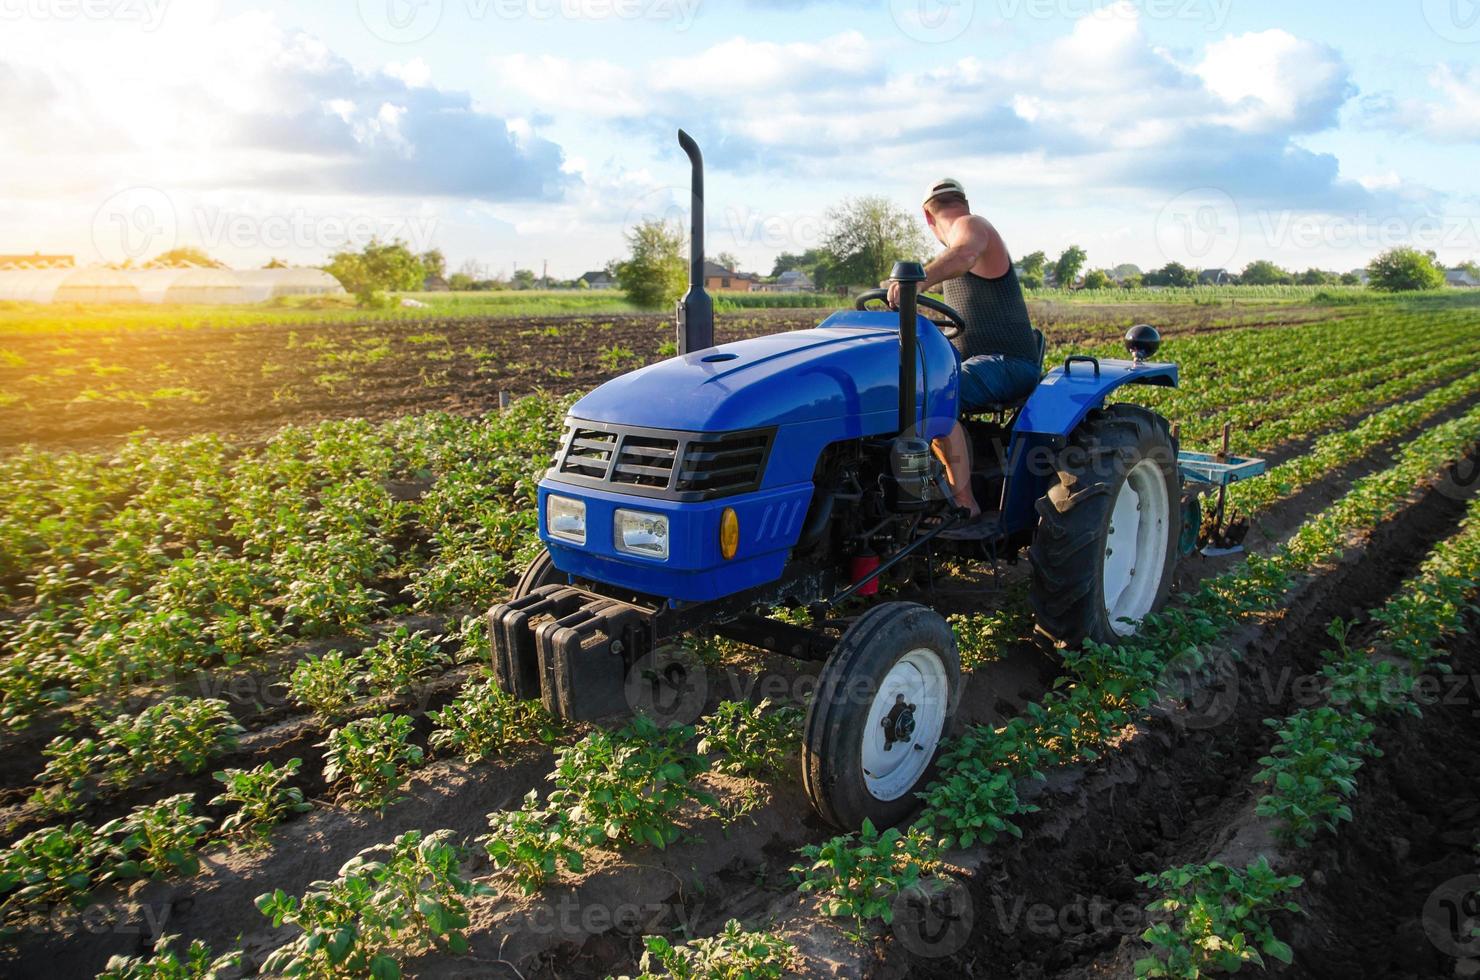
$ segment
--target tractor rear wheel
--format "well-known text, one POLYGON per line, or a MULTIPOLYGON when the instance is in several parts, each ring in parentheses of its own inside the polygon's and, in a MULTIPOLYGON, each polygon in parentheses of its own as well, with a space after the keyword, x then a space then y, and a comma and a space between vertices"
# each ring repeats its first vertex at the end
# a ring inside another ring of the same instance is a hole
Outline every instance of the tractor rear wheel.
POLYGON ((1030 549, 1033 571, 1030 598, 1039 631, 1061 644, 1074 647, 1087 640, 1111 644, 1135 633, 1141 620, 1164 604, 1172 582, 1181 538, 1181 495, 1175 443, 1163 418, 1139 406, 1118 404, 1092 414, 1075 431, 1056 461, 1057 481, 1036 505, 1040 520, 1030 549))
POLYGON ((872 608, 846 631, 824 666, 806 721, 802 754, 804 788, 820 815, 844 831, 858 829, 866 818, 879 828, 899 824, 920 806, 916 795, 932 778, 941 743, 948 732, 956 705, 960 674, 959 655, 951 628, 939 614, 917 603, 891 602, 872 608))
POLYGON ((510 596, 511 600, 525 597, 539 588, 547 585, 562 584, 567 581, 566 576, 554 566, 552 557, 548 549, 542 549, 523 571, 510 596))

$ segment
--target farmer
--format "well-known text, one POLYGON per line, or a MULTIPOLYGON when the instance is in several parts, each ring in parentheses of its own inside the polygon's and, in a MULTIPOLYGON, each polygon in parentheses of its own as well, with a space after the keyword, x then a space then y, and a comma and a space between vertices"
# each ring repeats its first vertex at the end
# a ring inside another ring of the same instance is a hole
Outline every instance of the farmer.
MULTIPOLYGON (((954 342, 960 355, 960 403, 963 414, 979 412, 990 404, 1015 402, 1029 395, 1041 378, 1037 346, 1019 280, 1006 245, 996 228, 982 216, 972 214, 961 182, 946 177, 930 186, 922 205, 925 218, 936 238, 947 248, 925 267, 925 281, 919 286, 921 293, 941 284, 945 302, 962 315, 966 328, 954 342)), ((982 512, 972 490, 969 443, 958 420, 948 435, 932 444, 941 459, 956 503, 977 518, 982 512)), ((898 308, 899 282, 888 282, 890 307, 898 308)))

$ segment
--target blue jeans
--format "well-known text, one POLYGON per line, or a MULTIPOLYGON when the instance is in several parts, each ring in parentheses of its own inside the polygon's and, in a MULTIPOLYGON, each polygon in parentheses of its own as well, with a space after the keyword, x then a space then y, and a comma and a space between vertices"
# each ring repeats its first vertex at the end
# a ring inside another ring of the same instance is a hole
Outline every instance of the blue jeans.
POLYGON ((1040 370, 1038 365, 1026 359, 995 354, 973 356, 960 363, 960 403, 963 413, 981 412, 986 405, 1016 402, 1028 396, 1040 381, 1040 370))

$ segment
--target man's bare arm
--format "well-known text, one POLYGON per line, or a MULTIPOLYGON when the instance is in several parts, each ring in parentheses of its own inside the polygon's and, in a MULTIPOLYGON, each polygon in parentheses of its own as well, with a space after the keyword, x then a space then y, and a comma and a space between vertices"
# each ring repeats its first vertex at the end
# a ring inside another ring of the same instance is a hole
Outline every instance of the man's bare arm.
POLYGON ((946 250, 925 267, 926 280, 920 286, 922 293, 945 281, 960 277, 976 265, 991 244, 990 227, 984 218, 973 215, 955 224, 951 231, 951 239, 946 250))
MULTIPOLYGON (((922 293, 948 280, 961 276, 975 265, 990 246, 991 238, 990 226, 983 217, 972 215, 957 223, 951 230, 951 239, 943 253, 927 265, 925 271, 926 278, 918 290, 922 293)), ((891 281, 885 284, 888 289, 888 302, 891 307, 898 308, 899 284, 891 281)))

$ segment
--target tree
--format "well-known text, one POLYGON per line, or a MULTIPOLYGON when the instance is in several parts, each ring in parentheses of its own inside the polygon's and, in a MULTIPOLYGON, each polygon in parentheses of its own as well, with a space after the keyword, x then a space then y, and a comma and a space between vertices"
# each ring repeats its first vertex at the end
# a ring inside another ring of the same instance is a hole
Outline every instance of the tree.
POLYGON ((342 252, 333 256, 325 270, 336 277, 348 292, 354 294, 361 306, 378 306, 387 303, 385 292, 416 290, 422 288, 426 278, 426 270, 421 260, 400 240, 384 244, 375 238, 360 252, 342 252))
POLYGON ((513 288, 520 290, 534 289, 537 284, 537 278, 533 270, 529 268, 523 268, 514 270, 512 280, 513 288))
POLYGON ((1354 271, 1341 274, 1340 281, 1341 285, 1354 286, 1361 285, 1362 281, 1358 273, 1354 271))
POLYGON ((729 272, 739 272, 739 260, 733 253, 727 252, 721 252, 713 257, 713 261, 729 272))
POLYGON ((1409 247, 1395 247, 1374 259, 1368 266, 1371 287, 1378 290, 1392 292, 1440 289, 1446 282, 1445 270, 1439 264, 1434 251, 1425 252, 1409 247))
POLYGON ((1054 267, 1056 285, 1062 288, 1073 288, 1080 272, 1087 258, 1086 252, 1077 245, 1071 245, 1061 254, 1054 267))
POLYGON ((924 235, 912 216, 883 197, 871 196, 847 200, 827 213, 828 227, 823 246, 830 268, 829 277, 831 284, 874 286, 886 279, 896 261, 922 259, 927 248, 924 235))
POLYGON ((1042 250, 1031 253, 1023 257, 1018 263, 1020 270, 1020 283, 1023 288, 1030 289, 1039 289, 1043 287, 1045 279, 1046 255, 1042 250))
POLYGON ((1087 290, 1100 290, 1110 288, 1113 284, 1113 280, 1107 271, 1100 269, 1095 269, 1086 274, 1083 281, 1083 288, 1087 290))
POLYGON ((1114 278, 1124 281, 1132 277, 1134 277, 1138 283, 1143 277, 1143 270, 1137 265, 1133 263, 1123 263, 1116 266, 1112 271, 1114 278))
POLYGON ((449 288, 453 291, 470 291, 474 289, 476 281, 465 273, 459 272, 451 275, 448 280, 449 288))
POLYGON ((1312 267, 1295 277, 1296 284, 1304 286, 1321 286, 1333 284, 1338 281, 1338 276, 1334 273, 1312 267))
POLYGON ((225 268, 225 264, 211 258, 204 250, 194 247, 178 247, 167 251, 154 258, 150 264, 158 267, 181 268, 199 267, 214 268, 225 268))
POLYGON ((1134 289, 1141 288, 1144 284, 1144 274, 1139 271, 1128 273, 1119 273, 1122 288, 1129 289, 1134 289))
POLYGON ((423 253, 420 257, 428 278, 446 279, 447 274, 446 259, 439 249, 434 249, 423 253))
POLYGON ((631 303, 644 308, 663 308, 673 305, 682 295, 687 285, 687 263, 683 255, 684 235, 680 225, 651 218, 637 225, 626 233, 630 254, 627 259, 616 264, 613 270, 616 279, 631 303))
POLYGON ((1248 264, 1244 269, 1241 275, 1241 282, 1246 285, 1279 285, 1288 284, 1293 281, 1291 274, 1271 261, 1267 260, 1256 260, 1248 264))
POLYGON ((1473 260, 1471 260, 1460 264, 1457 268, 1466 272, 1473 278, 1480 280, 1480 264, 1473 260))
POLYGON ((277 269, 285 269, 290 267, 286 261, 276 258, 272 258, 263 268, 268 270, 277 269))
POLYGON ((778 255, 774 261, 772 270, 770 274, 772 278, 778 277, 787 271, 800 270, 811 276, 813 269, 825 262, 826 257, 821 249, 813 247, 802 253, 788 253, 784 252, 778 255))
POLYGON ((1195 287, 1198 283, 1198 272, 1177 262, 1171 262, 1161 269, 1147 272, 1143 279, 1145 286, 1162 286, 1186 288, 1195 287))

